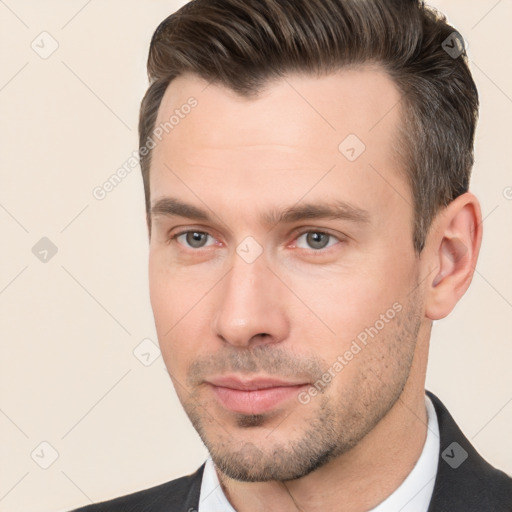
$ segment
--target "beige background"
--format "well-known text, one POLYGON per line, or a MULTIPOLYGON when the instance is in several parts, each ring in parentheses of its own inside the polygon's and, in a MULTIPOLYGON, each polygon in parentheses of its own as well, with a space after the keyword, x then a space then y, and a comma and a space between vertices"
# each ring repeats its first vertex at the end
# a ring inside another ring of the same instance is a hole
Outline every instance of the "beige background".
MULTIPOLYGON (((206 452, 178 404, 160 356, 148 367, 135 357, 133 350, 146 338, 156 341, 147 288, 147 238, 145 229, 142 184, 138 166, 102 202, 93 197, 92 190, 106 181, 137 149, 136 128, 139 102, 146 88, 145 63, 150 37, 159 22, 184 2, 179 1, 75 0, 0 0, 2 63, 0 67, 1 153, 0 221, 2 249, 0 253, 1 394, 0 399, 0 511, 60 511, 148 487, 197 469, 206 452), (41 237, 48 237, 59 251, 44 264, 31 251, 41 237), (39 53, 50 50, 55 39, 59 46, 46 60, 31 48, 32 40, 39 53), (51 463, 54 449, 59 457, 46 469, 40 467, 51 463)), ((512 228, 512 105, 511 38, 512 0, 438 0, 434 2, 465 36, 482 103, 472 190, 481 198, 484 216, 484 245, 471 289, 448 319, 438 322, 434 327, 427 387, 440 396, 479 451, 494 464, 512 474, 512 228)))

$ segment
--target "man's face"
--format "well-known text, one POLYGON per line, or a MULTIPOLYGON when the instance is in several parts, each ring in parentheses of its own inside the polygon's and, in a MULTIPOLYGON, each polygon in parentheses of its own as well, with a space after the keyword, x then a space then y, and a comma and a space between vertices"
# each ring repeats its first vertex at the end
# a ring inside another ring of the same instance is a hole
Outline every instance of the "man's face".
POLYGON ((271 83, 259 97, 249 99, 190 75, 178 78, 167 88, 156 124, 164 123, 193 96, 198 105, 181 110, 180 119, 153 151, 150 180, 153 211, 149 266, 151 300, 162 354, 182 404, 218 466, 226 475, 243 480, 285 480, 301 477, 355 446, 393 406, 406 385, 417 375, 411 369, 419 331, 424 318, 417 260, 412 246, 413 200, 396 151, 400 119, 399 94, 391 80, 377 68, 360 68, 320 78, 293 76, 271 83))

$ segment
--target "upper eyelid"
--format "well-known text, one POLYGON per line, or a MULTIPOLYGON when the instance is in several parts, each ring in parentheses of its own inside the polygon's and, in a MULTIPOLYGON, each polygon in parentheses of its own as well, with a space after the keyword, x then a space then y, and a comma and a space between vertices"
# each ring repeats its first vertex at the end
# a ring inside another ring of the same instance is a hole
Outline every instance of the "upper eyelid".
POLYGON ((193 227, 191 228, 187 226, 180 229, 175 227, 167 230, 166 235, 167 238, 175 238, 181 235, 194 232, 207 234, 209 236, 215 239, 219 238, 210 232, 212 231, 202 227, 195 228, 193 227))
MULTIPOLYGON (((291 232, 294 237, 303 236, 301 235, 308 233, 319 233, 334 237, 335 238, 341 238, 337 235, 324 228, 297 228, 291 232)), ((173 233, 172 238, 188 233, 195 232, 206 234, 214 238, 218 238, 215 236, 206 229, 202 228, 198 229, 188 228, 173 233)))
MULTIPOLYGON (((315 226, 316 225, 303 225, 296 227, 292 228, 289 232, 291 234, 301 234, 305 232, 319 232, 328 234, 337 237, 338 235, 332 232, 337 230, 332 228, 315 226)), ((200 224, 190 224, 184 224, 180 227, 181 226, 174 226, 169 229, 164 230, 168 233, 172 231, 177 230, 183 232, 195 231, 204 232, 210 234, 219 230, 210 226, 205 226, 200 224)), ((340 235, 345 236, 342 232, 340 235)))
POLYGON ((307 233, 319 233, 328 235, 337 238, 339 238, 339 236, 333 233, 329 230, 324 228, 296 228, 298 229, 294 230, 292 234, 297 237, 307 233))

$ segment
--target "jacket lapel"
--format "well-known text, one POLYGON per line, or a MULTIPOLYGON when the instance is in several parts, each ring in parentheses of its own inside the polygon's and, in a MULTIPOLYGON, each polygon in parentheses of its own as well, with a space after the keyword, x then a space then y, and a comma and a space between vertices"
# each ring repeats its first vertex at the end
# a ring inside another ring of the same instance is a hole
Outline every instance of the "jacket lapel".
POLYGON ((482 458, 464 435, 440 400, 431 391, 425 391, 433 402, 437 415, 440 434, 440 450, 437 473, 432 497, 428 512, 512 512, 512 479, 502 472, 494 468, 482 458))

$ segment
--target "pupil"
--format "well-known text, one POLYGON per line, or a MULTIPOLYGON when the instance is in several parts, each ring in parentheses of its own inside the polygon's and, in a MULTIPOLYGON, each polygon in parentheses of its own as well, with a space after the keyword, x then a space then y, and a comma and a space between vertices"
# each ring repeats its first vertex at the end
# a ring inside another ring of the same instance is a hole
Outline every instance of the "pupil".
POLYGON ((192 232, 187 234, 187 242, 190 246, 195 247, 200 247, 204 245, 205 237, 205 233, 197 232, 192 232))
POLYGON ((313 232, 308 234, 307 237, 308 244, 313 248, 318 249, 320 249, 326 246, 328 241, 328 237, 326 234, 317 232, 313 232))

